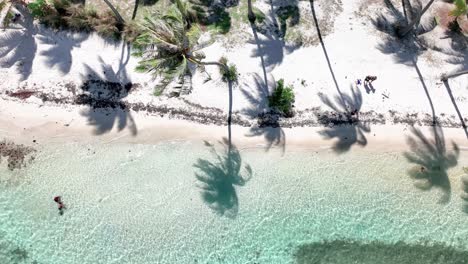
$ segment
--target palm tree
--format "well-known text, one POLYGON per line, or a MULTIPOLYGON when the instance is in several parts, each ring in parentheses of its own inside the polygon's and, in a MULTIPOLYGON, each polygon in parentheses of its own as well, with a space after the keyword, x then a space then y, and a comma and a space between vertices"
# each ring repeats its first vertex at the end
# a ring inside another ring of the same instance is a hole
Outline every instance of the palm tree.
POLYGON ((134 11, 133 9, 132 20, 133 20, 135 19, 137 12, 140 0, 135 0, 134 11))
POLYGON ((452 74, 444 74, 441 79, 444 82, 448 81, 448 79, 453 78, 466 74, 468 74, 468 70, 462 70, 464 71, 460 71, 452 74))
POLYGON ((112 11, 113 12, 117 19, 120 24, 125 24, 125 20, 123 18, 117 10, 109 1, 110 0, 103 0, 108 6, 112 11))
POLYGON ((410 22, 407 26, 403 28, 398 30, 398 35, 402 38, 406 36, 413 28, 416 24, 418 24, 421 18, 424 14, 435 1, 436 0, 430 0, 423 9, 414 20, 410 22))
POLYGON ((177 6, 170 6, 165 13, 159 13, 153 17, 146 16, 141 27, 142 33, 136 40, 134 44, 136 52, 133 54, 142 58, 137 67, 138 71, 153 73, 154 77, 162 76, 161 84, 157 86, 157 94, 159 94, 174 80, 178 78, 182 83, 184 77, 190 74, 189 66, 194 65, 202 68, 207 65, 215 65, 227 71, 231 70, 226 64, 217 61, 209 62, 202 61, 205 57, 203 53, 199 51, 205 45, 197 43, 201 32, 199 27, 195 25, 189 27, 186 19, 177 6))
POLYGON ((177 10, 177 12, 180 12, 182 16, 187 28, 190 28, 193 23, 197 22, 198 18, 198 15, 197 11, 194 7, 194 5, 187 1, 179 0, 171 0, 171 1, 175 6, 177 10))
POLYGON ((248 8, 248 19, 250 23, 254 24, 256 19, 256 17, 253 11, 252 2, 252 0, 247 0, 248 8))

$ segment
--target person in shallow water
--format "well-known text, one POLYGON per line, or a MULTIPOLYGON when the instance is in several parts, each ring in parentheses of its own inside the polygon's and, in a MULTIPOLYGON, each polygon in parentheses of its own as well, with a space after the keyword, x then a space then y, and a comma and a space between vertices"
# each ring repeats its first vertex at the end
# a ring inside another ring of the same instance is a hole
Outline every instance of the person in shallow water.
POLYGON ((65 207, 60 196, 56 196, 55 195, 54 200, 58 205, 59 214, 62 215, 63 215, 63 210, 64 212, 65 207))

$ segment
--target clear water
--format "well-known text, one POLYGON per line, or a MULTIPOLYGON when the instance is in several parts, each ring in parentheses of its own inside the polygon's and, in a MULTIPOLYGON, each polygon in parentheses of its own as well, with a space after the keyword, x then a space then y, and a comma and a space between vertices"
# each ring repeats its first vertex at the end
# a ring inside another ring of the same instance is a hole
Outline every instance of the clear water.
POLYGON ((0 170, 0 263, 247 263, 468 263, 468 213, 464 211, 464 201, 460 198, 462 166, 468 164, 467 153, 462 151, 457 165, 448 170, 451 187, 450 193, 435 186, 429 190, 417 189, 407 172, 412 166, 401 153, 354 150, 339 156, 329 150, 288 150, 283 157, 276 150, 251 149, 231 150, 230 163, 225 163, 225 152, 219 143, 215 144, 220 160, 201 142, 167 142, 156 145, 84 145, 74 144, 41 146, 35 162, 23 170, 10 172, 3 163, 0 170), (62 217, 58 213, 57 206, 52 199, 56 195, 61 195, 67 207, 62 217), (442 195, 450 199, 441 201, 442 195), (231 176, 224 175, 229 169, 231 176))

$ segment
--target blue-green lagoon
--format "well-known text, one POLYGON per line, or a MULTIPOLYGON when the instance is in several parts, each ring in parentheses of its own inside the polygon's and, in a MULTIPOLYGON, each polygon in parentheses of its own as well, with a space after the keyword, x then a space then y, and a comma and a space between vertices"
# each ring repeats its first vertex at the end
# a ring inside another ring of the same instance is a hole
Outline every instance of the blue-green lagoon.
POLYGON ((175 141, 149 145, 127 144, 81 144, 75 143, 39 145, 35 160, 24 169, 11 171, 2 163, 0 174, 0 263, 39 263, 44 264, 93 263, 341 263, 468 263, 468 210, 462 195, 462 167, 468 164, 467 151, 462 150, 452 163, 439 168, 448 182, 432 178, 429 185, 409 176, 414 166, 402 152, 389 152, 357 148, 340 155, 329 149, 287 149, 284 155, 275 149, 267 151, 261 148, 228 148, 220 142, 175 141), (62 196, 66 209, 60 216, 53 196, 62 196))

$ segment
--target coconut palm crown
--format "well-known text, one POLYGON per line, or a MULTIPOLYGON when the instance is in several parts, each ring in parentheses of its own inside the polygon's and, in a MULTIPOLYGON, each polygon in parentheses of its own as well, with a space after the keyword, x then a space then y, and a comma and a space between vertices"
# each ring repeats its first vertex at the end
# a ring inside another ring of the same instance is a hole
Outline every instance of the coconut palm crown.
POLYGON ((198 52, 204 45, 199 45, 198 40, 202 31, 197 25, 193 24, 189 27, 187 20, 177 5, 171 5, 164 13, 160 12, 152 16, 145 16, 141 25, 141 34, 137 38, 134 43, 135 50, 134 55, 142 58, 137 67, 137 71, 152 73, 154 77, 162 77, 160 84, 156 88, 156 93, 161 94, 168 85, 170 83, 176 79, 183 81, 183 77, 190 74, 189 66, 191 63, 197 66, 203 66, 211 63, 200 62, 205 58, 203 52, 198 52))

